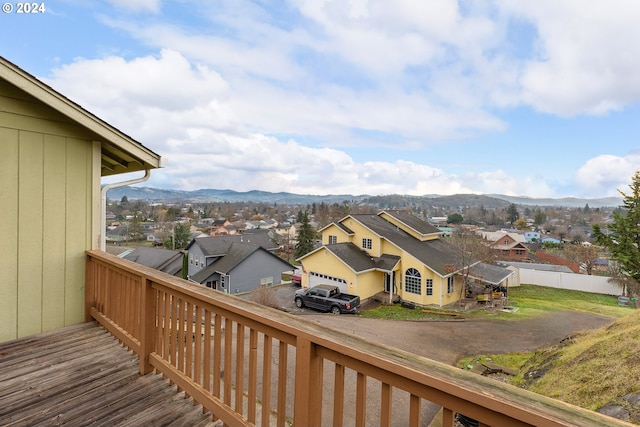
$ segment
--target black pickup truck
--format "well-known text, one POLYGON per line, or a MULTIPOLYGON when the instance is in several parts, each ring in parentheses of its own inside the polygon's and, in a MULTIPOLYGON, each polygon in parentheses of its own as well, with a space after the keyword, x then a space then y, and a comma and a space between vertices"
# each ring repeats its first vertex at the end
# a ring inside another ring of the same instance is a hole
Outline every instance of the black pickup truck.
POLYGON ((302 289, 296 290, 294 297, 295 304, 299 308, 308 307, 337 314, 346 313, 356 313, 360 306, 360 296, 341 293, 339 287, 331 285, 321 284, 307 289, 302 289))

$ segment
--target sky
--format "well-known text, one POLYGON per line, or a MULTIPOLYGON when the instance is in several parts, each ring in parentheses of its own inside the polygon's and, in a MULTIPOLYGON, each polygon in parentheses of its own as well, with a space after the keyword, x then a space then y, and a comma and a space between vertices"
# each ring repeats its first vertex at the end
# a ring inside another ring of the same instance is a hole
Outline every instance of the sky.
POLYGON ((440 195, 468 193, 539 197, 609 197, 627 190, 640 163, 640 4, 638 0, 535 0, 308 0, 290 1, 201 0, 62 0, 41 2, 39 13, 17 13, 18 2, 4 3, 0 20, 0 54, 164 158, 164 168, 151 172, 151 179, 142 185, 156 188, 194 190, 203 188, 289 192, 301 194, 440 195))

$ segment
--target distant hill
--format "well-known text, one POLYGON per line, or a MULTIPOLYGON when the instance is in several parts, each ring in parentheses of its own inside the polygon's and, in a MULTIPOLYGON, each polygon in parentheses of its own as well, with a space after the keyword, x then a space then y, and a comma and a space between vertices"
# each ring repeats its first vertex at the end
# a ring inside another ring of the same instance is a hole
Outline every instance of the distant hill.
POLYGON ((381 196, 359 195, 305 195, 283 192, 274 193, 256 190, 242 192, 226 189, 203 189, 190 191, 124 186, 109 190, 107 198, 119 200, 126 195, 129 200, 146 200, 151 202, 170 203, 242 202, 271 203, 294 205, 305 205, 314 203, 339 204, 343 202, 369 204, 384 208, 420 207, 454 208, 480 206, 489 209, 498 209, 505 208, 511 204, 530 206, 583 207, 587 205, 591 208, 604 207, 615 207, 621 205, 622 199, 613 197, 597 199, 565 198, 560 199, 519 197, 494 194, 490 195, 460 194, 447 196, 435 195, 414 196, 406 195, 387 195, 381 196))
POLYGON ((360 201, 369 196, 337 195, 304 195, 282 192, 277 193, 255 190, 242 192, 226 189, 203 189, 191 191, 160 189, 145 187, 137 187, 125 186, 111 189, 106 196, 110 199, 120 199, 126 195, 129 200, 144 200, 168 203, 187 202, 258 202, 297 205, 302 205, 325 202, 331 204, 345 201, 354 202, 360 201))
POLYGON ((616 207, 622 204, 622 197, 611 197, 594 199, 576 198, 570 197, 554 199, 552 198, 535 198, 499 195, 491 195, 492 197, 496 197, 508 201, 517 205, 542 206, 584 207, 588 204, 590 208, 603 207, 616 207))

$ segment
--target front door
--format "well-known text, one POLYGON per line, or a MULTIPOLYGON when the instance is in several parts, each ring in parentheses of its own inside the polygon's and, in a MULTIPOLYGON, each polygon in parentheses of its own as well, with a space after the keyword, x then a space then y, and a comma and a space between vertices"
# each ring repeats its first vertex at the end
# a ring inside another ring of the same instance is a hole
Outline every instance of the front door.
POLYGON ((385 284, 384 288, 385 292, 393 292, 395 289, 395 271, 393 271, 393 272, 385 274, 385 284))

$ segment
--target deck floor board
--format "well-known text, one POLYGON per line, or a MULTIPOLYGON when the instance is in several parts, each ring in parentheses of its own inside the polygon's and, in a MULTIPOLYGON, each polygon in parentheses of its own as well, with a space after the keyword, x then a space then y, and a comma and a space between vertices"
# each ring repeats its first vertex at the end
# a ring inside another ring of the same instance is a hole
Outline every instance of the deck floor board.
POLYGON ((137 356, 95 322, 68 327, 0 344, 0 425, 5 426, 151 426, 214 426, 210 414, 203 413, 201 405, 194 405, 192 399, 188 398, 159 374, 139 375, 137 356))

